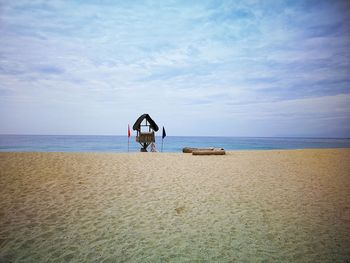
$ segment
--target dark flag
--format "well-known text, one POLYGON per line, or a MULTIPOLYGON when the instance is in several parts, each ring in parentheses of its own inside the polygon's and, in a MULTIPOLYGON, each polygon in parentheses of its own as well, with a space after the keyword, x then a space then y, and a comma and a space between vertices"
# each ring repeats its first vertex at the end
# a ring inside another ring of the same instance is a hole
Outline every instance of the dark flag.
POLYGON ((161 152, 163 152, 163 145, 164 139, 166 136, 166 134, 164 126, 163 125, 162 136, 162 143, 161 152))
POLYGON ((166 133, 163 125, 162 138, 163 140, 166 136, 166 133))

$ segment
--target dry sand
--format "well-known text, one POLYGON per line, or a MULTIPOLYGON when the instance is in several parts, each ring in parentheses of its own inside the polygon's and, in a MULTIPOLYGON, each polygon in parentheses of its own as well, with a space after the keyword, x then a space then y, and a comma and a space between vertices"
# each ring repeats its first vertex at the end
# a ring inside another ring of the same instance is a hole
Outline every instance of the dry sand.
POLYGON ((173 262, 230 262, 234 261, 319 262, 350 262, 350 149, 325 149, 321 150, 250 151, 229 152, 226 156, 193 156, 189 154, 161 153, 106 154, 96 153, 0 153, 0 261, 29 262, 173 262))

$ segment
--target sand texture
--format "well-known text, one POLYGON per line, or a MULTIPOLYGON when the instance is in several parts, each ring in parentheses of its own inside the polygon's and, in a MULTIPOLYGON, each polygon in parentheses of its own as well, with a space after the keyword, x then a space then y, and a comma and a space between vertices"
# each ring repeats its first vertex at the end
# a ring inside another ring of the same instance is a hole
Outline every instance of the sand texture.
POLYGON ((318 150, 250 151, 228 152, 223 156, 196 156, 180 153, 132 153, 128 154, 80 153, 0 153, 0 262, 236 262, 350 262, 350 149, 324 149, 318 150))

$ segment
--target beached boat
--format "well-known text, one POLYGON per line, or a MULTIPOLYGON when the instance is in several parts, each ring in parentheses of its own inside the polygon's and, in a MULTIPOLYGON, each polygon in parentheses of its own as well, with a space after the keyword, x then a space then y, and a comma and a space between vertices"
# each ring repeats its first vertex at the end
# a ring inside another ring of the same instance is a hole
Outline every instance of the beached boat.
POLYGON ((225 155, 226 153, 224 149, 222 148, 196 148, 187 147, 183 148, 183 153, 192 153, 192 155, 225 155))

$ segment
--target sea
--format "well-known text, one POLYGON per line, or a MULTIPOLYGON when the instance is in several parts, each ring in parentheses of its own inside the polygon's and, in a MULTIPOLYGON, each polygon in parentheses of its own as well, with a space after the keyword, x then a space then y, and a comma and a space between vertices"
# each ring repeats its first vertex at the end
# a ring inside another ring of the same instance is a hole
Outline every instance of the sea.
MULTIPOLYGON (((219 137, 185 136, 166 136, 162 141, 162 137, 156 137, 156 147, 157 151, 170 152, 181 152, 184 147, 189 147, 202 148, 208 147, 223 148, 226 150, 262 150, 285 149, 325 148, 350 148, 350 138, 312 138, 278 137, 219 137)), ((129 137, 125 136, 104 136, 82 135, 0 135, 0 152, 140 152, 140 146, 136 141, 134 136, 129 137)))

